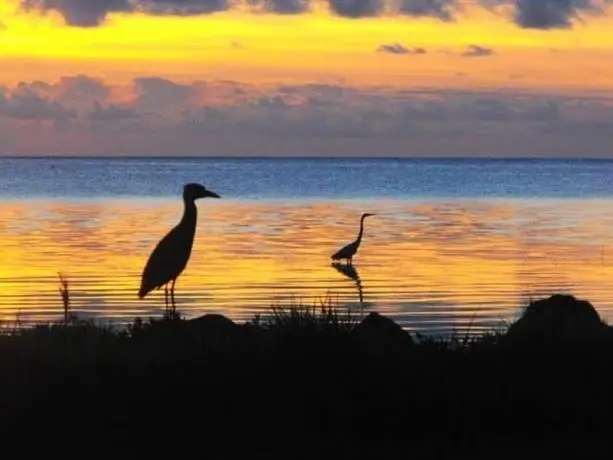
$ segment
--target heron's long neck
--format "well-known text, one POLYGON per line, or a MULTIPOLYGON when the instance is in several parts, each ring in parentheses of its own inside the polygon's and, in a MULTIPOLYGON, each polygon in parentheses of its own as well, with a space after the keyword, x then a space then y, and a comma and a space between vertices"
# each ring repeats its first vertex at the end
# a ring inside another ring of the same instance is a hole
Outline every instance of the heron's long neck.
POLYGON ((191 233, 195 233, 195 229, 197 220, 197 208, 195 204, 194 200, 184 200, 184 211, 183 216, 181 220, 181 226, 183 227, 191 233))
POLYGON ((358 235, 356 239, 356 243, 359 244, 361 241, 363 235, 364 225, 364 217, 362 217, 360 221, 360 227, 358 235))

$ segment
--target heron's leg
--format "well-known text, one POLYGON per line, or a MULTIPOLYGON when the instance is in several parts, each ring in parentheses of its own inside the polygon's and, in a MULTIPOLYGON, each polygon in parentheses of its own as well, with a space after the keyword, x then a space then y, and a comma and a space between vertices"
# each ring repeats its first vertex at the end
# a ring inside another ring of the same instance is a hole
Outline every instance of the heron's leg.
POLYGON ((174 293, 175 287, 176 278, 172 280, 171 285, 171 289, 170 294, 171 292, 171 299, 172 309, 173 317, 176 312, 176 306, 174 293))
POLYGON ((168 304, 169 300, 169 298, 168 285, 166 285, 164 286, 165 304, 165 311, 167 315, 169 308, 168 304))

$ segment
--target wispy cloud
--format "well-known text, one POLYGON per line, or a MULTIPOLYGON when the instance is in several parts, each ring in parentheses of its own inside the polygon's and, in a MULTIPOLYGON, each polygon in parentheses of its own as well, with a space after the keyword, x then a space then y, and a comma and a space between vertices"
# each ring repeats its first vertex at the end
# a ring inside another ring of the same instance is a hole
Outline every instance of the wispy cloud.
POLYGON ((377 48, 377 52, 392 54, 426 54, 426 49, 421 47, 409 48, 399 43, 390 43, 388 44, 382 44, 377 48))
POLYGON ((487 56, 495 54, 495 52, 493 49, 485 47, 479 45, 471 44, 460 54, 464 57, 480 57, 487 56))

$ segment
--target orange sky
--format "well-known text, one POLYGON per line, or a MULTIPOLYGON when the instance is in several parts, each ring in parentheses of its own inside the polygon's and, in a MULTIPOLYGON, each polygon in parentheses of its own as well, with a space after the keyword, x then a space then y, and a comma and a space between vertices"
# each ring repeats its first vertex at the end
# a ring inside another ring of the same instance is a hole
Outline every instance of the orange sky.
MULTIPOLYGON (((113 154, 154 155, 178 154, 341 155, 368 155, 375 151, 390 155, 502 155, 613 156, 613 3, 608 0, 592 0, 592 10, 581 10, 579 0, 563 3, 547 0, 310 0, 311 8, 298 14, 256 13, 241 4, 226 8, 223 0, 113 0, 27 0, 40 8, 24 10, 17 0, 0 0, 0 154, 113 154), (164 14, 150 9, 173 5, 224 8, 224 12, 190 15, 164 14), (357 11, 360 5, 375 9, 386 1, 383 11, 357 11), (118 5, 123 12, 103 11, 109 5, 118 5), (486 9, 482 4, 505 6, 486 9)), ((308 0, 248 0, 265 3, 276 10, 304 6, 308 0)))
POLYGON ((80 73, 104 77, 113 82, 127 81, 137 75, 152 74, 180 80, 215 78, 253 82, 270 81, 334 81, 339 78, 358 84, 479 87, 496 86, 599 89, 606 88, 613 80, 613 33, 613 16, 590 17, 568 29, 522 29, 506 16, 469 4, 455 22, 444 22, 437 19, 391 16, 372 18, 349 19, 331 15, 322 4, 316 4, 313 12, 298 15, 258 14, 235 10, 208 15, 179 17, 138 14, 109 14, 105 23, 97 27, 82 28, 65 26, 59 13, 50 12, 43 16, 38 11, 20 12, 12 0, 0 0, 0 12, 4 29, 0 34, 0 55, 3 59, 1 80, 9 85, 21 80, 53 80, 65 75, 80 73), (423 47, 426 54, 386 54, 375 51, 381 44, 399 43, 408 48, 423 47), (471 44, 491 49, 496 54, 468 59, 460 55, 471 44))

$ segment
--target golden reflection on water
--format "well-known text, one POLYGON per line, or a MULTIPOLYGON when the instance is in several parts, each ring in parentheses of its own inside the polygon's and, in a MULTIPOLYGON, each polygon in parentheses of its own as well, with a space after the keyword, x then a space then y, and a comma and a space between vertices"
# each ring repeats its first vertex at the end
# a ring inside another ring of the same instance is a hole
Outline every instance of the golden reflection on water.
MULTIPOLYGON (((514 319, 527 299, 565 291, 589 299, 608 320, 613 310, 613 236, 609 236, 613 225, 612 201, 438 201, 422 202, 382 200, 319 202, 307 201, 275 202, 224 200, 200 200, 197 236, 189 265, 177 284, 177 308, 189 317, 206 312, 223 313, 236 320, 244 320, 274 304, 301 302, 311 305, 328 295, 341 304, 390 314, 406 328, 438 332, 467 327, 476 332, 514 319), (364 241, 354 261, 354 272, 332 267, 329 254, 356 237, 361 212, 378 213, 366 220, 364 241)), ((137 298, 140 274, 152 246, 179 220, 183 208, 180 200, 136 200, 50 202, 14 201, 0 204, 0 316, 4 321, 60 319, 61 309, 57 273, 61 272, 69 278, 73 310, 84 315, 123 320, 162 314, 163 291, 155 291, 141 302, 137 298)))

